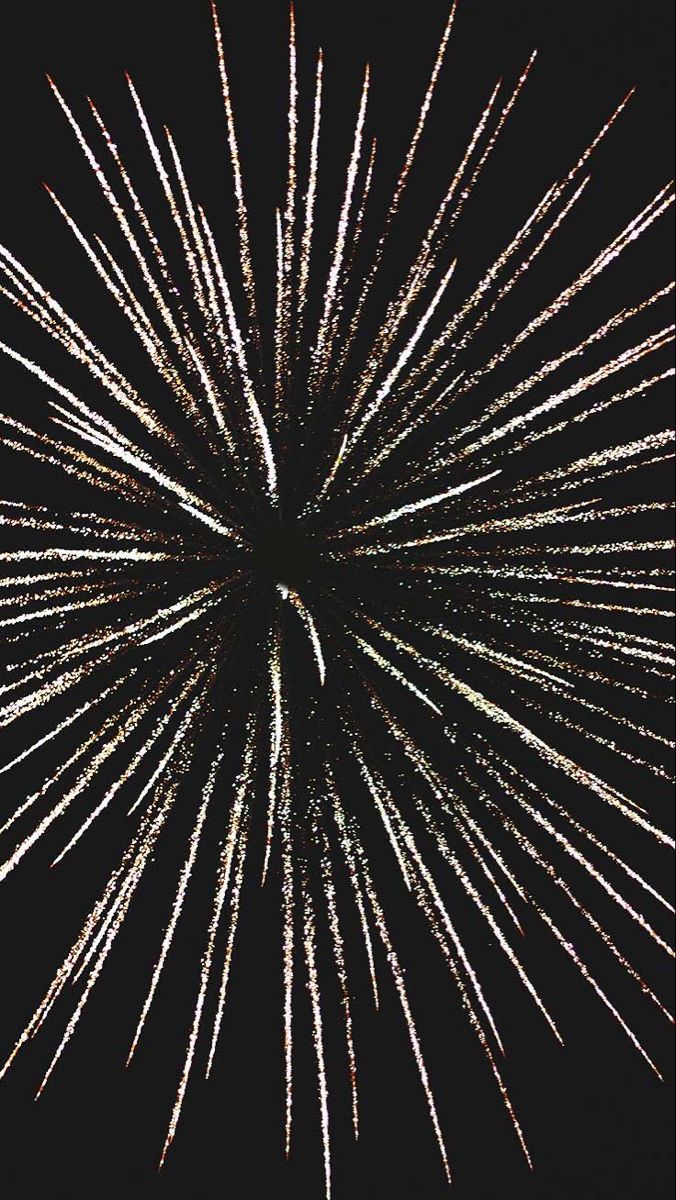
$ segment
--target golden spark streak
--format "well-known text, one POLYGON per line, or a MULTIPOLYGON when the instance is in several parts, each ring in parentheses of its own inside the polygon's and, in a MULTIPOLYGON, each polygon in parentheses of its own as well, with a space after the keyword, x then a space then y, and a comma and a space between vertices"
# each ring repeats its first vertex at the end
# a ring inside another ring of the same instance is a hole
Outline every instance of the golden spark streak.
POLYGON ((326 671, 321 644, 313 617, 297 593, 292 590, 288 590, 288 599, 298 612, 308 633, 316 660, 321 684, 325 682, 326 671))
POLYGON ((304 945, 313 1020, 313 1039, 316 1057, 322 1133, 326 1200, 331 1200, 331 1178, 328 1091, 325 1066, 321 1006, 321 996, 316 962, 315 941, 315 922, 313 906, 309 892, 304 887, 302 895, 304 918, 304 945))
POLYGON ((301 326, 306 300, 307 290, 310 273, 310 266, 314 221, 314 212, 317 189, 319 136, 320 130, 322 99, 323 56, 320 49, 317 62, 315 90, 313 125, 310 148, 310 157, 308 175, 308 187, 305 199, 305 209, 304 226, 300 250, 297 313, 298 326, 297 339, 300 339, 301 326))
MULTIPOLYGON (((177 1094, 159 1164, 162 1167, 176 1131, 192 1065, 212 962, 215 942, 223 906, 229 885, 235 847, 241 834, 240 827, 246 811, 244 797, 250 785, 250 771, 253 749, 252 731, 250 727, 241 771, 231 814, 228 835, 219 866, 213 910, 208 932, 206 948, 202 960, 199 989, 182 1073, 177 1094)), ((207 789, 211 795, 217 765, 215 762, 207 789)))
POLYGON ((331 320, 345 248, 349 220, 358 166, 362 150, 362 142, 365 114, 369 88, 369 69, 367 65, 365 73, 355 131, 353 147, 348 167, 344 198, 338 224, 336 242, 326 286, 324 305, 317 335, 317 340, 313 356, 314 370, 316 377, 315 389, 319 388, 328 369, 331 351, 331 320))

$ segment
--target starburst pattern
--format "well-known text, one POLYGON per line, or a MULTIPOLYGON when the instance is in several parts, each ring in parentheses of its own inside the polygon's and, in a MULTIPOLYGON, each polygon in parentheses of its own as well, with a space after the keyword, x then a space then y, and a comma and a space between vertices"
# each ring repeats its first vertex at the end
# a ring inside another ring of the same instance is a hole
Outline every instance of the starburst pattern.
POLYGON ((212 905, 177 1090, 161 1161, 174 1138, 192 1071, 211 1071, 221 1032, 246 872, 281 888, 286 1152, 292 1143, 294 1006, 300 980, 307 984, 328 1197, 331 1189, 330 1106, 321 945, 331 953, 340 1002, 355 1137, 359 1131, 358 1029, 353 1017, 352 963, 366 964, 376 1006, 385 970, 396 989, 446 1173, 450 1168, 432 1080, 378 879, 392 869, 430 927, 527 1157, 528 1150, 503 1077, 498 1010, 473 964, 472 939, 454 913, 458 894, 472 908, 555 1037, 562 1040, 543 985, 516 947, 528 913, 541 920, 654 1071, 659 1070, 547 899, 558 891, 571 929, 585 923, 653 1005, 667 1011, 587 903, 588 883, 670 954, 657 919, 669 902, 613 848, 620 821, 651 843, 670 843, 633 781, 668 778, 655 700, 665 696, 672 654, 661 625, 668 615, 664 499, 645 484, 670 454, 671 431, 652 427, 618 442, 614 414, 651 399, 672 371, 663 358, 673 327, 658 318, 671 289, 668 283, 568 338, 566 317, 599 277, 655 225, 673 199, 663 187, 520 327, 501 340, 499 314, 584 197, 589 161, 630 100, 624 98, 569 168, 539 198, 493 263, 467 292, 455 291, 456 228, 531 72, 532 55, 512 88, 496 83, 413 257, 382 304, 379 290, 452 31, 454 4, 375 245, 364 255, 378 145, 368 132, 370 73, 365 71, 329 256, 318 248, 324 76, 321 52, 302 130, 294 13, 290 14, 287 176, 276 217, 276 280, 272 321, 254 269, 249 215, 221 29, 213 12, 236 216, 236 259, 218 245, 226 235, 195 200, 170 130, 157 138, 132 79, 128 89, 173 228, 162 240, 100 112, 90 100, 90 133, 52 82, 51 86, 118 226, 119 252, 86 231, 52 191, 49 195, 149 363, 153 385, 136 384, 7 248, 0 247, 0 292, 73 360, 73 386, 3 341, 1 348, 45 385, 45 420, 0 417, 7 446, 68 476, 83 498, 80 509, 4 499, 0 622, 9 653, 0 691, 0 723, 18 738, 1 770, 6 777, 53 742, 63 748, 39 787, 14 805, 0 832, 15 841, 2 857, 4 879, 52 826, 66 830, 55 864, 82 846, 94 822, 126 802, 131 823, 128 844, 7 1062, 37 1033, 68 983, 80 981, 80 996, 40 1086, 41 1092, 72 1035, 177 809, 193 813, 184 859, 128 1057, 136 1052, 197 871, 211 874, 212 905), (538 337, 551 324, 562 349, 543 359, 538 337), (498 341, 484 354, 482 337, 498 324, 498 341), (617 762, 628 770, 629 787, 619 787, 617 762))

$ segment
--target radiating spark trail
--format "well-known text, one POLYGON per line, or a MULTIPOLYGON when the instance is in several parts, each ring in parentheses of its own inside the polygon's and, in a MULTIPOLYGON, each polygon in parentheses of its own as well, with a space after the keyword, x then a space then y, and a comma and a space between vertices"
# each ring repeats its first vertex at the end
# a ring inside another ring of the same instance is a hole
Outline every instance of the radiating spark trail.
POLYGON ((344 198, 338 224, 336 243, 327 281, 323 311, 318 331, 314 359, 317 380, 316 387, 320 387, 328 368, 332 342, 331 320, 346 243, 348 224, 352 203, 358 165, 362 149, 362 140, 369 85, 369 68, 366 67, 355 131, 353 148, 348 168, 344 198))
MULTIPOLYGON (((348 864, 355 903, 358 912, 369 968, 369 972, 375 1007, 379 1008, 379 995, 373 947, 363 894, 348 840, 343 840, 341 844, 348 864)), ((331 799, 335 817, 340 829, 344 831, 344 826, 339 823, 338 815, 341 811, 339 799, 331 773, 327 769, 327 786, 329 795, 331 799)))
POLYGON ((282 937, 284 998, 283 1003, 283 1026, 285 1085, 285 1116, 284 1145, 286 1157, 290 1155, 293 1105, 293 1003, 294 959, 294 866, 291 819, 291 784, 287 745, 285 742, 282 763, 282 811, 280 817, 282 852, 282 910, 283 930, 282 937))
POLYGON ((424 129, 448 43, 458 3, 454 0, 435 61, 431 77, 423 99, 416 127, 405 158, 385 220, 383 231, 380 236, 374 258, 363 284, 344 344, 339 370, 343 367, 357 331, 368 296, 383 260, 384 249, 387 243, 394 220, 399 210, 402 198, 407 186, 418 146, 424 129))
POLYGON ((304 914, 304 946, 312 1011, 313 1035, 316 1056, 324 1162, 325 1192, 327 1200, 331 1198, 331 1177, 328 1091, 325 1066, 321 1006, 321 1000, 316 961, 315 936, 315 921, 311 898, 305 889, 302 894, 304 914))
MULTIPOLYGON (((412 515, 422 510, 443 502, 452 497, 477 486, 501 473, 499 469, 469 481, 458 485, 436 495, 416 501, 393 510, 382 516, 373 518, 356 527, 360 532, 375 525, 387 524, 403 516, 412 515)), ((342 532, 352 532, 352 530, 346 530, 342 532)))
POLYGON ((213 1060, 221 1029, 227 988, 229 980, 235 938, 239 916, 240 900, 247 845, 246 837, 241 833, 234 879, 231 894, 231 916, 227 942, 224 959, 216 1013, 205 1075, 208 1079, 213 1064, 213 1060))
POLYGON ((294 226, 296 213, 298 118, 297 112, 298 96, 297 57, 294 8, 291 2, 290 7, 289 57, 288 155, 287 195, 284 213, 282 240, 282 253, 279 272, 280 299, 279 312, 279 351, 277 359, 277 403, 281 404, 284 391, 288 381, 289 357, 292 317, 292 282, 296 243, 294 226))
POLYGON ((248 214, 244 197, 242 176, 228 76, 226 70, 222 35, 215 2, 212 0, 212 13, 215 35, 220 79, 226 115, 228 139, 237 210, 237 219, 242 277, 248 301, 250 322, 257 343, 260 338, 256 313, 255 283, 250 244, 248 214))
POLYGON ((262 872, 262 883, 265 882, 271 853, 277 802, 278 780, 280 765, 280 758, 284 745, 284 736, 285 732, 282 693, 282 684, 281 647, 279 622, 276 622, 272 634, 269 655, 269 672, 271 715, 269 767, 268 782, 268 812, 265 853, 262 872))
POLYGON ((312 133, 310 147, 310 155, 308 173, 308 186, 305 201, 304 225, 300 249, 297 312, 298 328, 296 334, 300 337, 309 279, 318 173, 318 155, 322 102, 323 56, 320 49, 317 61, 312 133))
POLYGON ((342 1006, 344 1011, 345 1033, 351 1092, 353 1130, 356 1139, 359 1133, 359 1120, 356 1057, 353 1032, 353 1024, 350 1000, 344 941, 341 930, 328 840, 325 831, 321 830, 321 841, 323 848, 321 860, 321 874, 326 897, 329 925, 331 931, 336 970, 340 985, 342 1006))
POLYGON ((216 250, 210 227, 203 212, 201 216, 211 253, 217 263, 218 279, 226 309, 229 328, 255 437, 259 443, 266 470, 268 493, 273 504, 277 502, 277 469, 268 429, 255 392, 248 368, 243 340, 237 321, 228 286, 216 250))
MULTIPOLYGON (((186 1054, 183 1070, 160 1161, 162 1165, 175 1134, 192 1065, 212 962, 215 942, 223 906, 229 885, 236 844, 241 836, 241 826, 246 809, 245 794, 250 785, 250 771, 252 752, 252 738, 249 732, 238 788, 232 810, 228 835, 219 866, 213 911, 208 931, 207 944, 202 960, 200 983, 186 1054)), ((212 768, 203 807, 207 803, 213 789, 219 759, 212 768)), ((218 1033, 215 1028, 213 1048, 218 1033)), ((162 957, 158 962, 158 967, 163 962, 162 957)), ((219 1025, 221 1009, 219 1004, 219 1025)), ((154 976, 153 987, 156 981, 154 976)))
POLYGON ((204 798, 199 810, 197 819, 189 840, 189 851, 180 875, 170 920, 167 926, 160 953, 154 969, 149 990, 133 1038, 127 1059, 128 1066, 138 1046, 139 1039, 146 1021, 174 935, 183 906, 189 881, 193 870, 208 806, 212 793, 217 764, 213 764, 204 798))
POLYGON ((455 269, 456 263, 454 259, 444 275, 437 289, 435 294, 422 317, 419 321, 413 334, 399 356, 395 364, 374 398, 367 407, 365 413, 356 427, 348 437, 347 448, 352 447, 362 435, 366 427, 376 414, 391 392, 394 384, 414 352, 415 348, 441 300, 455 269))
POLYGON ((299 613, 308 632, 317 664, 321 685, 325 683, 326 669, 321 644, 314 620, 298 594, 292 590, 288 590, 288 598, 299 613))
POLYGON ((372 909, 377 930, 385 948, 406 1023, 416 1063, 426 1097, 431 1118, 448 1182, 452 1182, 446 1149, 426 1068, 404 981, 403 973, 393 948, 382 910, 364 864, 361 865, 364 875, 364 886, 372 909))
POLYGON ((170 791, 151 826, 125 882, 120 891, 120 900, 118 909, 109 925, 101 951, 93 967, 84 990, 73 1015, 68 1023, 66 1030, 41 1082, 36 1098, 40 1096, 46 1085, 55 1066, 73 1033, 91 993, 92 988, 98 978, 115 939, 121 928, 134 893, 147 864, 153 846, 175 797, 175 792, 170 791))
POLYGON ((414 647, 374 622, 370 622, 386 638, 420 664, 428 667, 442 680, 456 690, 487 716, 517 733, 526 744, 530 744, 546 761, 562 770, 578 783, 588 787, 600 798, 618 809, 627 817, 653 835, 658 840, 673 847, 675 842, 669 835, 644 819, 627 804, 627 798, 593 774, 581 767, 567 756, 555 750, 525 725, 470 685, 453 675, 442 665, 417 651, 414 647))

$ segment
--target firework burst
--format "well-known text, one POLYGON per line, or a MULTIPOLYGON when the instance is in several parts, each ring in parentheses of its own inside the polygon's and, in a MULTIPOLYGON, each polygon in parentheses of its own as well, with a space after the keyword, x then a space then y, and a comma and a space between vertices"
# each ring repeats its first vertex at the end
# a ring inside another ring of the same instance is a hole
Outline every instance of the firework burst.
POLYGON ((173 230, 162 238, 96 105, 81 120, 52 81, 52 90, 118 225, 119 251, 89 233, 50 189, 49 196, 137 343, 154 388, 137 383, 8 249, 0 245, 0 292, 72 359, 72 383, 2 341, 0 348, 44 384, 45 420, 0 416, 7 447, 67 475, 83 499, 77 508, 13 499, 0 501, 0 522, 7 536, 0 599, 6 663, 0 687, 0 724, 15 740, 1 770, 13 802, 3 828, 2 880, 52 828, 65 830, 54 864, 83 848, 92 825, 108 810, 128 806, 129 842, 4 1067, 37 1032, 69 983, 80 995, 39 1087, 40 1093, 69 1042, 176 811, 192 812, 189 837, 128 1056, 135 1055, 197 873, 209 875, 212 901, 162 1163, 174 1138, 193 1071, 210 1073, 218 1051, 246 878, 281 888, 285 1152, 291 1149, 296 998, 303 983, 316 1068, 327 1198, 331 1191, 330 1092, 323 976, 330 961, 339 998, 354 1136, 359 1133, 358 1036, 352 981, 355 961, 367 969, 376 1006, 388 975, 399 1001, 446 1174, 451 1178, 445 1135, 380 879, 393 871, 435 939, 527 1158, 528 1149, 503 1076, 498 999, 484 987, 455 899, 471 907, 556 1039, 562 1038, 542 980, 524 962, 522 935, 527 914, 542 922, 655 1073, 659 1068, 571 938, 582 921, 657 1009, 667 1011, 587 901, 594 889, 669 954, 658 920, 668 901, 614 847, 621 822, 646 841, 672 845, 634 781, 669 778, 654 700, 665 697, 673 653, 661 627, 670 613, 663 498, 636 484, 671 453, 672 432, 655 427, 617 440, 615 414, 652 397, 672 371, 664 358, 674 327, 661 317, 670 285, 602 314, 582 332, 567 337, 567 316, 597 279, 661 218, 674 198, 667 186, 657 192, 515 330, 484 353, 482 339, 585 196, 591 157, 627 105, 627 96, 534 205, 489 268, 468 288, 456 284, 456 227, 529 78, 533 54, 512 86, 495 84, 415 251, 382 303, 380 285, 453 31, 454 3, 374 246, 365 251, 379 153, 369 127, 369 68, 354 103, 353 130, 328 256, 319 237, 325 79, 321 52, 309 96, 299 86, 295 18, 290 11, 287 170, 275 217, 275 296, 266 296, 254 270, 251 225, 221 28, 213 13, 236 222, 235 255, 219 246, 228 236, 196 200, 171 132, 156 135, 132 79, 129 93, 173 230), (64 747, 34 792, 12 788, 13 772, 52 743, 64 747), (561 348, 544 359, 538 337, 547 325, 561 348))

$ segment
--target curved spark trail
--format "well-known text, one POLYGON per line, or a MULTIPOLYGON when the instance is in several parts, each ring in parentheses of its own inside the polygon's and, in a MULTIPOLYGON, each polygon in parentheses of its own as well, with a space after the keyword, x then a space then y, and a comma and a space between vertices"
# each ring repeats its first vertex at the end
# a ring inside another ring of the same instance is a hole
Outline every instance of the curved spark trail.
POLYGON ((469 130, 466 148, 395 290, 381 296, 384 258, 396 263, 393 240, 444 64, 453 51, 454 2, 384 216, 372 221, 378 143, 370 127, 371 68, 367 67, 350 115, 353 130, 328 250, 319 235, 326 84, 321 50, 309 96, 304 95, 294 12, 290 13, 286 175, 269 222, 277 230, 273 295, 265 298, 254 268, 252 224, 219 14, 213 16, 236 227, 222 230, 195 199, 172 133, 156 138, 135 84, 128 78, 131 102, 177 243, 165 246, 99 110, 90 102, 91 135, 51 79, 49 83, 111 213, 117 242, 91 237, 49 188, 50 197, 157 382, 153 398, 91 335, 5 246, 0 246, 0 294, 34 324, 35 358, 0 341, 0 350, 43 385, 45 402, 37 416, 0 415, 6 448, 78 490, 77 507, 1 499, 0 623, 7 653, 0 683, 0 731, 8 730, 1 773, 11 802, 1 830, 0 881, 63 830, 52 864, 81 851, 93 825, 127 810, 128 844, 2 1070, 45 1022, 67 984, 80 982, 81 992, 38 1091, 68 1046, 154 856, 160 855, 180 812, 193 814, 175 889, 128 1054, 134 1057, 199 873, 209 874, 212 899, 183 1062, 160 1162, 171 1149, 194 1070, 210 1072, 217 1054, 238 929, 246 935, 245 883, 250 874, 281 889, 285 1150, 292 1144, 296 980, 303 976, 316 1071, 326 1196, 331 1194, 331 1064, 324 971, 333 969, 342 1019, 354 1135, 359 1131, 359 1005, 352 982, 364 972, 376 1006, 389 979, 399 1002, 446 1175, 452 1179, 445 1133, 415 1014, 415 983, 402 967, 381 881, 393 879, 430 928, 529 1163, 529 1152, 504 1078, 498 997, 483 984, 454 901, 460 893, 556 1038, 563 1039, 536 968, 528 967, 523 933, 540 919, 654 1072, 659 1069, 573 939, 585 925, 651 1004, 667 1009, 589 905, 594 892, 665 953, 672 953, 658 924, 668 901, 614 846, 619 823, 656 852, 672 843, 644 781, 667 781, 669 740, 658 722, 672 667, 665 499, 652 485, 673 450, 673 434, 657 425, 673 326, 661 314, 673 290, 668 283, 597 316, 583 332, 567 315, 641 238, 652 236, 674 195, 661 187, 619 231, 611 213, 597 253, 551 285, 547 298, 506 338, 499 321, 515 288, 525 297, 537 263, 584 203, 595 149, 619 122, 627 96, 533 206, 489 268, 468 287, 457 280, 472 252, 453 232, 530 77, 533 54, 510 89, 500 79, 469 130), (56 745, 61 753, 28 795, 20 771, 56 745), (38 361, 47 337, 58 345, 69 384, 38 361))

